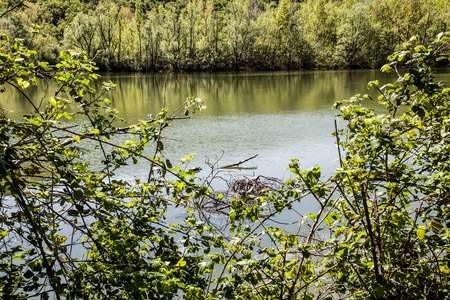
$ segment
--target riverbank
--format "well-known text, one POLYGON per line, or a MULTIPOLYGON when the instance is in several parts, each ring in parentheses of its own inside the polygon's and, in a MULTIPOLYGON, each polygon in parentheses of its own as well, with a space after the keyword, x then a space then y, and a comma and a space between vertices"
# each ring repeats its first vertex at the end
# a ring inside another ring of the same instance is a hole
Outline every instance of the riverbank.
POLYGON ((384 65, 389 54, 401 48, 402 43, 414 35, 426 45, 440 32, 450 28, 450 9, 448 1, 434 0, 428 3, 411 0, 397 1, 388 0, 366 1, 301 1, 283 0, 274 2, 235 0, 216 1, 206 0, 183 0, 175 2, 125 1, 47 1, 37 0, 22 6, 17 12, 5 18, 5 34, 14 38, 23 39, 26 46, 36 51, 39 59, 52 63, 57 62, 60 51, 70 49, 84 53, 90 58, 94 58, 101 71, 167 72, 218 71, 262 71, 328 69, 357 69, 378 68, 384 65), (34 34, 28 30, 34 26, 34 34), (46 36, 36 35, 39 31, 46 36))

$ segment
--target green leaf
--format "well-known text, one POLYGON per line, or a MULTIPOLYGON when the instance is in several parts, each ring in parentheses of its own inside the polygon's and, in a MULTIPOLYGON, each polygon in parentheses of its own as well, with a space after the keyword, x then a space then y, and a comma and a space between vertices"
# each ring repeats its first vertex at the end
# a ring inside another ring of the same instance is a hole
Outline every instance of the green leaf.
POLYGON ((71 56, 69 52, 68 51, 64 51, 64 50, 60 52, 60 57, 65 60, 68 61, 71 59, 71 56))
POLYGON ((34 276, 34 274, 31 270, 27 270, 24 274, 24 276, 27 280, 28 279, 34 276))
POLYGON ((412 107, 412 111, 418 115, 421 119, 423 119, 425 115, 425 110, 423 108, 416 105, 412 107))
POLYGON ((380 143, 379 139, 373 138, 375 139, 372 139, 370 143, 372 150, 377 150, 379 148, 380 144, 380 143))
POLYGON ((29 87, 30 83, 27 81, 25 81, 21 78, 17 78, 17 80, 16 81, 20 88, 25 89, 28 87, 29 87))
POLYGON ((391 70, 391 68, 390 64, 384 64, 386 65, 382 66, 381 71, 383 72, 387 72, 391 70))
POLYGON ((67 120, 71 120, 74 119, 73 114, 70 114, 66 112, 64 112, 64 116, 67 120))
POLYGON ((184 258, 181 258, 176 265, 177 266, 182 268, 186 266, 186 260, 185 262, 184 258))
POLYGON ((144 282, 144 281, 141 275, 137 274, 134 274, 134 277, 133 277, 135 284, 138 288, 142 288, 145 287, 144 282))
POLYGON ((167 159, 166 162, 166 166, 171 169, 172 167, 173 169, 173 167, 169 159, 167 159))
POLYGON ((373 86, 374 86, 378 87, 379 85, 379 81, 377 80, 373 81, 370 81, 367 86, 368 90, 369 89, 373 86))
POLYGON ((418 227, 417 232, 417 236, 419 240, 423 240, 425 236, 426 229, 425 226, 422 225, 418 227))
POLYGON ((81 200, 83 198, 84 194, 82 190, 78 189, 79 190, 75 190, 74 193, 74 199, 77 200, 81 200))
POLYGON ((79 216, 79 212, 76 210, 70 210, 67 212, 69 216, 73 217, 77 217, 79 216))
POLYGON ((113 207, 113 202, 111 201, 105 201, 103 205, 103 207, 106 209, 104 210, 110 211, 113 207))

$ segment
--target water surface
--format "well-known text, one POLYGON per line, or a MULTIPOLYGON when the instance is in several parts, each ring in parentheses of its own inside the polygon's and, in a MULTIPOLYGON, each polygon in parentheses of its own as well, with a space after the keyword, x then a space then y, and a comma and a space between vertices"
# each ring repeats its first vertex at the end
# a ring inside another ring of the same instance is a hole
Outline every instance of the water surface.
MULTIPOLYGON (((327 177, 336 165, 337 153, 333 136, 335 115, 338 113, 331 107, 335 101, 349 98, 357 93, 367 93, 367 83, 378 78, 382 84, 396 80, 395 76, 383 74, 376 70, 344 70, 342 71, 312 71, 249 73, 142 74, 110 73, 103 74, 95 84, 98 89, 102 81, 111 81, 117 84, 117 88, 107 96, 129 124, 148 118, 149 113, 155 115, 165 104, 169 109, 174 109, 183 103, 185 98, 191 95, 203 99, 207 108, 194 116, 189 120, 176 121, 166 132, 166 155, 174 162, 188 153, 196 153, 196 158, 189 167, 200 166, 205 168, 205 162, 216 163, 220 166, 236 162, 258 153, 256 158, 242 165, 245 169, 232 171, 248 175, 264 175, 285 179, 291 176, 286 170, 290 158, 297 157, 305 169, 317 164, 322 167, 327 177)), ((25 99, 9 88, 0 98, 0 105, 13 111, 12 116, 17 117, 31 109, 25 99)), ((142 164, 124 169, 120 176, 126 178, 137 176, 145 177, 148 173, 148 164, 142 164)), ((40 99, 45 93, 45 86, 38 86, 27 91, 31 99, 40 99)), ((439 79, 450 81, 449 70, 441 70, 438 75, 439 79)), ((208 171, 204 168, 200 176, 206 175, 208 171)))

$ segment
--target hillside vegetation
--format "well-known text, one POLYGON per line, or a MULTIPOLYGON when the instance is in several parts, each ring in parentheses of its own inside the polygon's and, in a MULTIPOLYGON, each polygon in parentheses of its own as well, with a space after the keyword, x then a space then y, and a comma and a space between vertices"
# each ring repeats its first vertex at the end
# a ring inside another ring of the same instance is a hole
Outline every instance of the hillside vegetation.
POLYGON ((275 2, 252 0, 180 0, 176 1, 120 0, 91 1, 73 0, 36 0, 32 1, 7 1, 2 4, 3 12, 18 3, 23 4, 2 19, 0 28, 13 38, 22 38, 29 49, 38 50, 42 60, 56 63, 60 50, 84 51, 89 58, 95 57, 95 61, 102 70, 156 71, 169 70, 265 70, 323 68, 365 68, 380 67, 390 53, 398 49, 400 45, 414 35, 425 43, 430 42, 438 33, 448 31, 450 22, 450 3, 446 0, 314 0, 302 1, 282 0, 275 2), (37 24, 46 36, 33 39, 27 28, 37 24))

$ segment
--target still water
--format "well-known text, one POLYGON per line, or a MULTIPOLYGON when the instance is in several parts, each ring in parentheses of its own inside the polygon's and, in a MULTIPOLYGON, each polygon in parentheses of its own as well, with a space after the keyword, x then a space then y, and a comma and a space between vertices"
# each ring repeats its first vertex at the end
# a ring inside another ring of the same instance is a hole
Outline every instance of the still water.
MULTIPOLYGON (((102 81, 113 81, 118 87, 107 96, 129 124, 148 118, 149 114, 157 114, 165 104, 170 110, 179 107, 189 95, 202 98, 207 108, 196 114, 189 120, 177 120, 166 132, 166 155, 175 165, 179 158, 189 153, 195 153, 195 159, 189 167, 199 166, 204 168, 198 176, 205 176, 208 172, 204 162, 217 163, 219 166, 234 163, 258 153, 257 158, 251 160, 242 165, 242 169, 229 171, 235 174, 248 175, 262 175, 286 179, 292 175, 286 170, 290 158, 297 157, 305 170, 317 164, 322 167, 324 176, 329 176, 336 165, 337 152, 332 134, 334 130, 334 121, 337 111, 332 108, 333 103, 338 100, 347 99, 357 93, 367 93, 366 83, 377 78, 382 84, 395 80, 395 75, 383 74, 376 70, 315 71, 252 73, 141 74, 105 73, 95 85, 99 88, 102 81)), ((0 106, 13 111, 11 115, 16 118, 30 109, 26 101, 10 89, 0 95, 0 106)), ((122 178, 145 177, 148 173, 148 164, 144 164, 123 169, 122 178)), ((39 86, 28 91, 31 98, 37 99, 44 94, 44 86, 39 86)), ((449 70, 441 70, 438 75, 439 79, 450 81, 449 70)))

